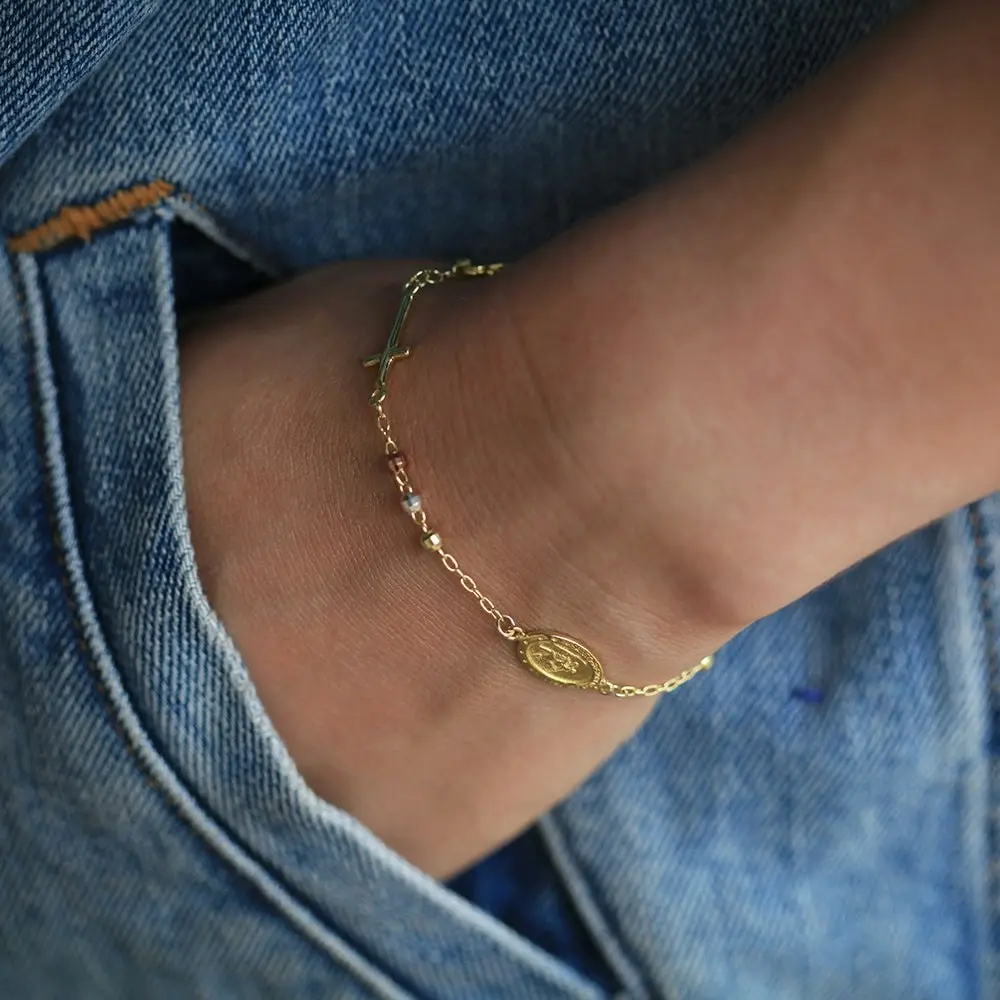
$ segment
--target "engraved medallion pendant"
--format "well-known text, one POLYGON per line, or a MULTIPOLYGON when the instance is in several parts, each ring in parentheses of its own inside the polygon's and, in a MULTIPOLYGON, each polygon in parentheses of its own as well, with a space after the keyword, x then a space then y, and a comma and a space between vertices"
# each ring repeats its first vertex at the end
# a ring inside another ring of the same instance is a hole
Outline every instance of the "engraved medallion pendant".
POLYGON ((581 688, 594 688, 603 680, 603 670, 600 661, 586 646, 571 637, 551 632, 531 631, 525 633, 518 641, 518 653, 523 664, 535 674, 552 683, 564 686, 573 686, 581 688))

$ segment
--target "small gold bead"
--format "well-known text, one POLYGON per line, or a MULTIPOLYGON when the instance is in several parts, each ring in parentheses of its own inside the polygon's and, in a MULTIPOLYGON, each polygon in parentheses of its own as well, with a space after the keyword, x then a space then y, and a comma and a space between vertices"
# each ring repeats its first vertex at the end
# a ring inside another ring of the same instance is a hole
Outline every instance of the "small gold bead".
POLYGON ((442 546, 442 539, 439 533, 435 531, 426 531, 421 537, 421 544, 427 550, 436 552, 440 550, 442 546))

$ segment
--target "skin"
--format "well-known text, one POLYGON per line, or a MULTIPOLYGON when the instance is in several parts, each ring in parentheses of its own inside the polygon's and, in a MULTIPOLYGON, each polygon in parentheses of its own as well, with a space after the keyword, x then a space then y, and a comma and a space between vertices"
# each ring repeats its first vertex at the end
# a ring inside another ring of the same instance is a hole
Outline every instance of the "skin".
MULTIPOLYGON (((551 243, 497 277, 437 287, 419 297, 405 338, 417 351, 392 369, 387 407, 434 527, 487 594, 520 622, 579 635, 599 653, 612 680, 639 685, 678 674, 752 621, 782 606, 879 547, 1000 485, 1000 395, 991 390, 1000 357, 1000 97, 1000 8, 983 0, 926 3, 709 160, 551 243)), ((640 724, 653 704, 558 690, 528 675, 476 605, 416 542, 384 465, 368 396, 374 379, 357 361, 384 345, 403 280, 424 261, 335 265, 196 320, 182 340, 184 441, 191 531, 206 592, 243 653, 263 704, 314 791, 357 816, 394 848, 435 876, 448 876, 512 836, 568 792, 640 724)))

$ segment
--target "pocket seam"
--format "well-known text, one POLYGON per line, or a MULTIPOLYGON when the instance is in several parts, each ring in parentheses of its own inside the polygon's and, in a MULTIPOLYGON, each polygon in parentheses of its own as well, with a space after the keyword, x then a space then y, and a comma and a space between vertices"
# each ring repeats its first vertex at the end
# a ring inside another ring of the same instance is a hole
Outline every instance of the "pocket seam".
MULTIPOLYGON (((606 920, 589 880, 575 859, 554 812, 549 812, 538 821, 545 845, 554 866, 581 920, 587 928, 593 941, 618 979, 622 988, 613 1000, 648 1000, 649 994, 637 965, 628 954, 620 938, 606 920)), ((672 997, 663 1000, 676 1000, 672 997)))
POLYGON ((146 731, 112 661, 94 608, 88 615, 82 604, 90 602, 90 591, 74 539, 75 528, 65 521, 73 516, 65 486, 59 487, 59 468, 66 468, 54 389, 46 394, 42 377, 53 375, 49 369, 50 337, 38 290, 38 271, 34 254, 13 254, 13 271, 28 360, 28 374, 36 446, 42 466, 44 503, 54 554, 77 645, 112 728, 149 788, 155 791, 178 821, 233 871, 252 885, 277 913, 296 927, 306 940, 343 971, 355 977, 382 1000, 413 1000, 412 996, 354 950, 267 870, 267 866, 251 854, 211 815, 146 735, 146 731))

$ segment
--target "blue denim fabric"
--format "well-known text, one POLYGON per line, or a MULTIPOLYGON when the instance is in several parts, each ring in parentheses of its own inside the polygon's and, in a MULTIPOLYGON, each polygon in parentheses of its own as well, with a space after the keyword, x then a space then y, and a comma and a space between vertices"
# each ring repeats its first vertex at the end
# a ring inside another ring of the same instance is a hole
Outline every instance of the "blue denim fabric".
POLYGON ((523 936, 541 946, 549 953, 561 958, 611 995, 618 991, 619 984, 588 928, 581 919, 552 861, 539 829, 533 827, 449 883, 450 888, 499 919, 523 936))
POLYGON ((118 0, 100 5, 78 2, 54 4, 32 3, 27 0, 5 0, 0 6, 0 64, 3 84, 0 99, 0 162, 6 159, 27 135, 135 29, 158 5, 157 0, 118 0))
MULTIPOLYGON (((710 149, 902 5, 878 0, 568 0, 558 3, 190 3, 4 6, 0 106, 0 231, 11 237, 74 205, 162 177, 176 193, 81 242, 0 255, 0 997, 25 998, 599 998, 605 991, 566 961, 407 865, 349 817, 309 793, 262 710, 240 656, 202 594, 186 529, 178 415, 176 318, 179 308, 233 296, 272 276, 344 257, 403 254, 513 256, 710 149)), ((716 670, 662 702, 641 732, 539 826, 566 894, 625 996, 693 1000, 981 999, 998 995, 997 723, 1000 501, 992 497, 902 541, 739 637, 721 653, 716 670)))

